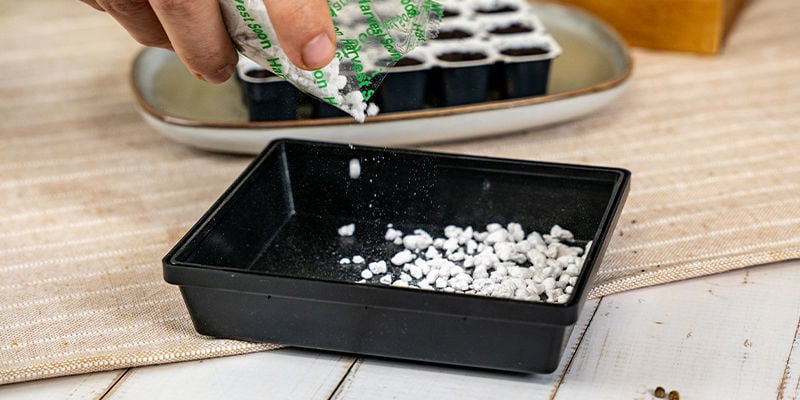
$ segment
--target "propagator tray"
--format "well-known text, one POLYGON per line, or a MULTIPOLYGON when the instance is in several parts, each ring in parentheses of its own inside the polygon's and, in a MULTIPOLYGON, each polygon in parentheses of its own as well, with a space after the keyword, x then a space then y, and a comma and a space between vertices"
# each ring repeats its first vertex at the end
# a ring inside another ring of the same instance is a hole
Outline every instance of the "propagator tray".
POLYGON ((520 372, 554 372, 569 335, 579 315, 628 191, 630 173, 624 169, 515 160, 293 140, 278 140, 271 143, 163 259, 164 280, 179 286, 197 332, 212 336, 394 358, 520 372), (571 296, 563 305, 356 282, 363 266, 341 265, 338 260, 358 253, 368 259, 389 259, 397 249, 383 238, 388 224, 410 233, 416 227, 439 233, 448 225, 482 227, 491 222, 519 222, 529 231, 547 232, 555 224, 571 229, 578 243, 593 241, 571 296), (354 236, 338 236, 337 228, 352 223, 357 227, 354 236), (354 177, 351 172, 352 160, 358 160, 361 173, 354 177))
MULTIPOLYGON (((404 112, 545 95, 552 61, 563 51, 535 14, 532 6, 523 0, 446 0, 442 2, 443 18, 438 37, 413 50, 393 67, 383 68, 389 61, 383 52, 364 50, 364 70, 367 75, 381 76, 382 84, 370 99, 383 113, 404 112)), ((279 121, 342 117, 348 115, 337 108, 303 94, 293 86, 247 58, 241 57, 236 74, 251 121, 279 121)), ((368 30, 366 26, 355 30, 368 30)))

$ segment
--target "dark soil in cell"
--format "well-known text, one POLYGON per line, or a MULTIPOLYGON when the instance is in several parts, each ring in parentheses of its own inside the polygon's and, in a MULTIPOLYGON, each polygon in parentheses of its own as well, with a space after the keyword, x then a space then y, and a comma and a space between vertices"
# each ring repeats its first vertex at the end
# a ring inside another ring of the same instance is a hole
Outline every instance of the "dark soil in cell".
POLYGON ((501 51, 501 54, 509 56, 526 56, 546 54, 548 53, 548 51, 539 47, 530 47, 532 48, 509 49, 501 51))
POLYGON ((474 10, 478 13, 483 14, 491 14, 508 13, 517 11, 517 8, 510 6, 504 6, 504 7, 488 9, 478 9, 474 10))
POLYGON ((411 57, 405 57, 401 59, 394 65, 397 67, 412 66, 421 65, 422 61, 416 59, 411 57))
POLYGON ((460 15, 458 11, 451 10, 445 9, 443 12, 442 17, 445 18, 449 18, 456 17, 460 15))
POLYGON ((454 39, 460 39, 472 37, 472 33, 461 30, 453 30, 449 31, 441 31, 437 37, 437 39, 445 40, 454 39))
POLYGON ((509 26, 501 28, 497 28, 489 32, 495 34, 507 34, 522 33, 526 33, 533 32, 533 28, 523 25, 519 23, 515 23, 509 26))
POLYGON ((487 55, 482 53, 466 52, 449 52, 438 56, 439 59, 445 61, 455 62, 470 61, 479 60, 487 58, 487 55))
POLYGON ((275 77, 276 75, 271 72, 267 70, 261 69, 253 69, 255 70, 250 70, 245 73, 248 77, 255 78, 266 78, 275 77))

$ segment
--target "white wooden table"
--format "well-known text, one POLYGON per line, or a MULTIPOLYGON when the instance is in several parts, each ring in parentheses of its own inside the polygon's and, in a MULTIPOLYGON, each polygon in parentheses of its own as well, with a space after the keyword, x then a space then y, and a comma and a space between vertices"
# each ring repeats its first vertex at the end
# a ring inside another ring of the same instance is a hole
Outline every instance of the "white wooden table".
POLYGON ((553 374, 528 376, 387 360, 291 349, 216 359, 139 368, 0 386, 0 400, 36 399, 64 400, 69 399, 192 399, 444 399, 652 399, 656 386, 679 391, 681 399, 795 399, 800 397, 800 259, 688 281, 627 292, 588 302, 573 334, 559 369, 553 374))

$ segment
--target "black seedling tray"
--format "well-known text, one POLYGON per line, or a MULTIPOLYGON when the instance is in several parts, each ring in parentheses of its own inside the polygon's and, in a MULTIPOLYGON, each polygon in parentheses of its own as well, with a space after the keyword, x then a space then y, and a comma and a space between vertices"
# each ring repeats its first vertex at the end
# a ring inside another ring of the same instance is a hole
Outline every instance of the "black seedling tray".
POLYGON ((572 327, 575 324, 627 193, 631 173, 622 169, 502 159, 291 140, 273 141, 163 260, 165 281, 179 286, 196 329, 203 335, 406 359, 521 372, 552 372, 557 366, 572 327), (440 237, 444 226, 452 224, 482 228, 490 222, 519 222, 529 231, 547 232, 555 223, 572 231, 579 242, 594 241, 569 301, 563 305, 357 283, 362 267, 338 264, 339 259, 359 254, 369 259, 388 259, 396 249, 383 238, 388 223, 408 233, 419 226, 440 237), (339 237, 336 228, 355 222, 355 236, 339 237), (360 160, 361 174, 357 179, 351 178, 348 167, 352 158, 360 160))

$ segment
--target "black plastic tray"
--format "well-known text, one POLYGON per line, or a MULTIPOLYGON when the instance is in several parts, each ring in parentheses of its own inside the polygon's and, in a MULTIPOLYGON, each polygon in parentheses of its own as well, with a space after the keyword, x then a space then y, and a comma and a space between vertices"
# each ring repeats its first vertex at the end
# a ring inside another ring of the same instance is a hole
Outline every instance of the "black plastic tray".
POLYGON ((415 360, 523 372, 552 372, 557 366, 565 344, 577 319, 627 193, 631 173, 622 169, 513 160, 290 140, 273 141, 163 260, 165 281, 179 286, 196 329, 204 335, 415 360), (571 230, 579 241, 593 240, 571 299, 565 304, 552 304, 356 283, 360 269, 338 265, 339 258, 360 254, 368 258, 391 256, 390 250, 383 237, 388 222, 407 232, 418 226, 441 236, 442 227, 451 224, 480 227, 492 222, 519 222, 528 230, 547 231, 554 223, 571 230), (342 238, 335 233, 339 225, 356 223, 356 235, 342 238), (348 166, 351 159, 360 159, 361 173, 357 180, 350 177, 348 166))

